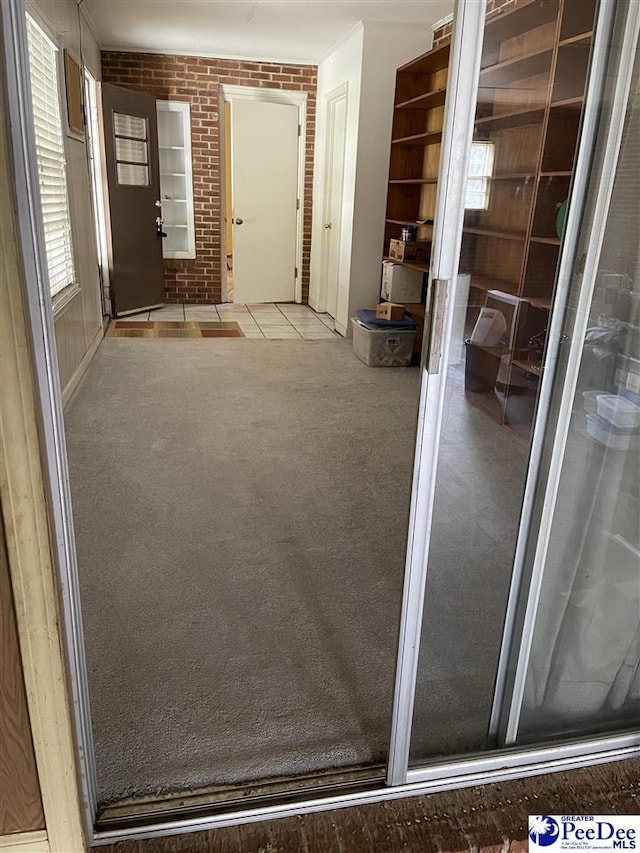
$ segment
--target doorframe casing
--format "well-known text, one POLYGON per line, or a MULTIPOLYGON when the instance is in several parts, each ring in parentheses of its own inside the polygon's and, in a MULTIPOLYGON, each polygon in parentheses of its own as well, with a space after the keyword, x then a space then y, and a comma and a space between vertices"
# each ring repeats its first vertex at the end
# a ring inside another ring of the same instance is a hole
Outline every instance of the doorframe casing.
MULTIPOLYGON (((328 298, 328 266, 326 262, 329 240, 323 226, 328 222, 331 179, 330 178, 333 159, 333 149, 329 143, 333 140, 335 128, 335 107, 341 100, 345 100, 346 116, 348 120, 349 96, 349 80, 342 83, 326 94, 324 98, 325 133, 322 141, 323 175, 322 198, 319 205, 322 210, 322 219, 323 229, 321 233, 320 270, 317 286, 314 279, 312 295, 312 285, 310 281, 310 302, 318 313, 326 313, 328 298)), ((344 167, 343 169, 342 193, 344 198, 344 167)), ((342 244, 342 217, 339 237, 342 244)), ((345 120, 345 151, 346 145, 347 129, 345 120)))
POLYGON ((0 409, 2 458, 3 512, 25 682, 48 839, 51 852, 84 849, 84 836, 90 836, 95 808, 95 773, 86 666, 77 581, 77 568, 62 409, 62 400, 40 203, 31 100, 25 8, 21 0, 0 2, 6 99, 2 114, 3 136, 11 146, 9 198, 15 196, 15 276, 8 277, 2 286, 13 333, 2 339, 4 387, 0 409))
MULTIPOLYGON (((222 301, 227 303, 228 299, 226 284, 226 229, 221 226, 225 222, 226 204, 226 170, 228 166, 225 155, 225 133, 224 108, 225 103, 230 103, 233 110, 233 100, 243 100, 267 103, 289 104, 298 107, 298 129, 297 196, 299 201, 296 219, 296 261, 297 275, 295 279, 294 294, 294 303, 302 303, 303 228, 304 224, 305 201, 304 188, 306 145, 307 107, 308 92, 294 90, 262 88, 232 84, 220 84, 219 124, 220 204, 220 224, 222 301)), ((233 157, 233 142, 231 142, 231 151, 233 157)))
POLYGON ((421 366, 421 386, 406 557, 387 779, 389 785, 403 784, 407 780, 416 683, 418 671, 432 519, 434 506, 439 445, 446 381, 446 358, 439 357, 440 368, 431 373, 425 356, 435 343, 441 354, 448 353, 455 302, 455 291, 462 236, 466 179, 473 131, 485 20, 486 0, 475 0, 472 4, 457 0, 455 8, 434 220, 437 224, 434 231, 421 366), (440 341, 432 341, 433 309, 436 297, 440 298, 447 318, 440 341))
POLYGON ((108 230, 106 222, 108 211, 104 190, 105 176, 99 115, 100 107, 100 82, 88 67, 83 66, 83 93, 85 101, 85 112, 86 134, 85 140, 89 177, 89 188, 92 204, 98 268, 100 280, 100 297, 102 317, 112 317, 110 290, 110 281, 108 241, 108 230))

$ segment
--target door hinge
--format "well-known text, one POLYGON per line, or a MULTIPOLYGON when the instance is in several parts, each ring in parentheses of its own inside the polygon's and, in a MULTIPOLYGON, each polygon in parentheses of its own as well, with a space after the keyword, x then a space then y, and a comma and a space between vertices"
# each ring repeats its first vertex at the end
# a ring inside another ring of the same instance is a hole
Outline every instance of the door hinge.
POLYGON ((301 135, 301 131, 302 129, 300 123, 298 126, 298 137, 302 136, 301 135))
POLYGON ((300 208, 300 198, 296 199, 296 210, 299 210, 300 208))
POLYGON ((294 277, 297 278, 298 276, 298 267, 296 266, 295 268, 294 277))

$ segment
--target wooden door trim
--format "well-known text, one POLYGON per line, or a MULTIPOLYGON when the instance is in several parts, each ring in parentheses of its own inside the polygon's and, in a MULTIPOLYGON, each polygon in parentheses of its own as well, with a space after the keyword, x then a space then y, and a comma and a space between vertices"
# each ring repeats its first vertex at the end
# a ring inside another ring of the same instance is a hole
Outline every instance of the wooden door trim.
MULTIPOLYGON (((297 196, 299 200, 296 234, 296 266, 298 274, 295 280, 294 298, 296 303, 302 303, 303 230, 305 206, 304 185, 306 146, 307 100, 308 93, 304 91, 280 90, 230 84, 220 84, 220 115, 224 115, 224 103, 241 99, 259 102, 289 104, 298 107, 298 123, 299 127, 298 152, 297 196)), ((220 221, 224 223, 226 198, 224 190, 226 173, 226 167, 224 145, 224 133, 220 133, 219 145, 220 181, 221 188, 220 197, 220 221)), ((221 252, 223 301, 227 301, 226 296, 226 233, 221 228, 221 252)))
POLYGON ((50 853, 50 848, 46 831, 34 831, 0 836, 0 850, 4 853, 50 853))
MULTIPOLYGON (((328 242, 323 225, 328 221, 329 203, 331 195, 331 177, 333 158, 333 146, 330 150, 329 144, 333 145, 333 139, 335 131, 335 108, 340 101, 344 100, 346 108, 345 125, 345 142, 347 133, 346 124, 349 106, 349 81, 345 81, 324 96, 324 109, 325 131, 323 142, 322 160, 323 166, 323 194, 320 205, 322 212, 322 220, 318 236, 321 241, 321 249, 320 254, 321 260, 317 286, 314 290, 314 309, 321 313, 327 312, 328 290, 328 270, 327 259, 328 242)), ((344 166, 343 168, 342 193, 344 198, 344 166)), ((338 297, 336 293, 336 314, 338 297)))

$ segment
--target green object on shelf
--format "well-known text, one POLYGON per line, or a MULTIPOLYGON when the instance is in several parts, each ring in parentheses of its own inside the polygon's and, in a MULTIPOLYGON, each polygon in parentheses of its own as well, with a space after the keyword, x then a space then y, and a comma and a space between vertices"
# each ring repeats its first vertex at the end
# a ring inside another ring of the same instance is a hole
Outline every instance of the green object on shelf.
POLYGON ((566 219, 567 210, 568 206, 568 198, 559 205, 557 213, 556 222, 556 230, 558 238, 562 239, 564 231, 566 219))

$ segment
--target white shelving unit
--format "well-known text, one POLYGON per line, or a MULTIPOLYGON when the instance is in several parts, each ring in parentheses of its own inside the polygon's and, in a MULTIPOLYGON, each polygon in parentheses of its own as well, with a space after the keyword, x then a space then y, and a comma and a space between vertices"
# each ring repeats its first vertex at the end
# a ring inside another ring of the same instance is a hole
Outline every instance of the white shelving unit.
POLYGON ((157 116, 162 214, 165 220, 163 228, 167 235, 163 240, 163 258, 196 258, 195 238, 190 121, 190 105, 186 102, 157 100, 157 116))

